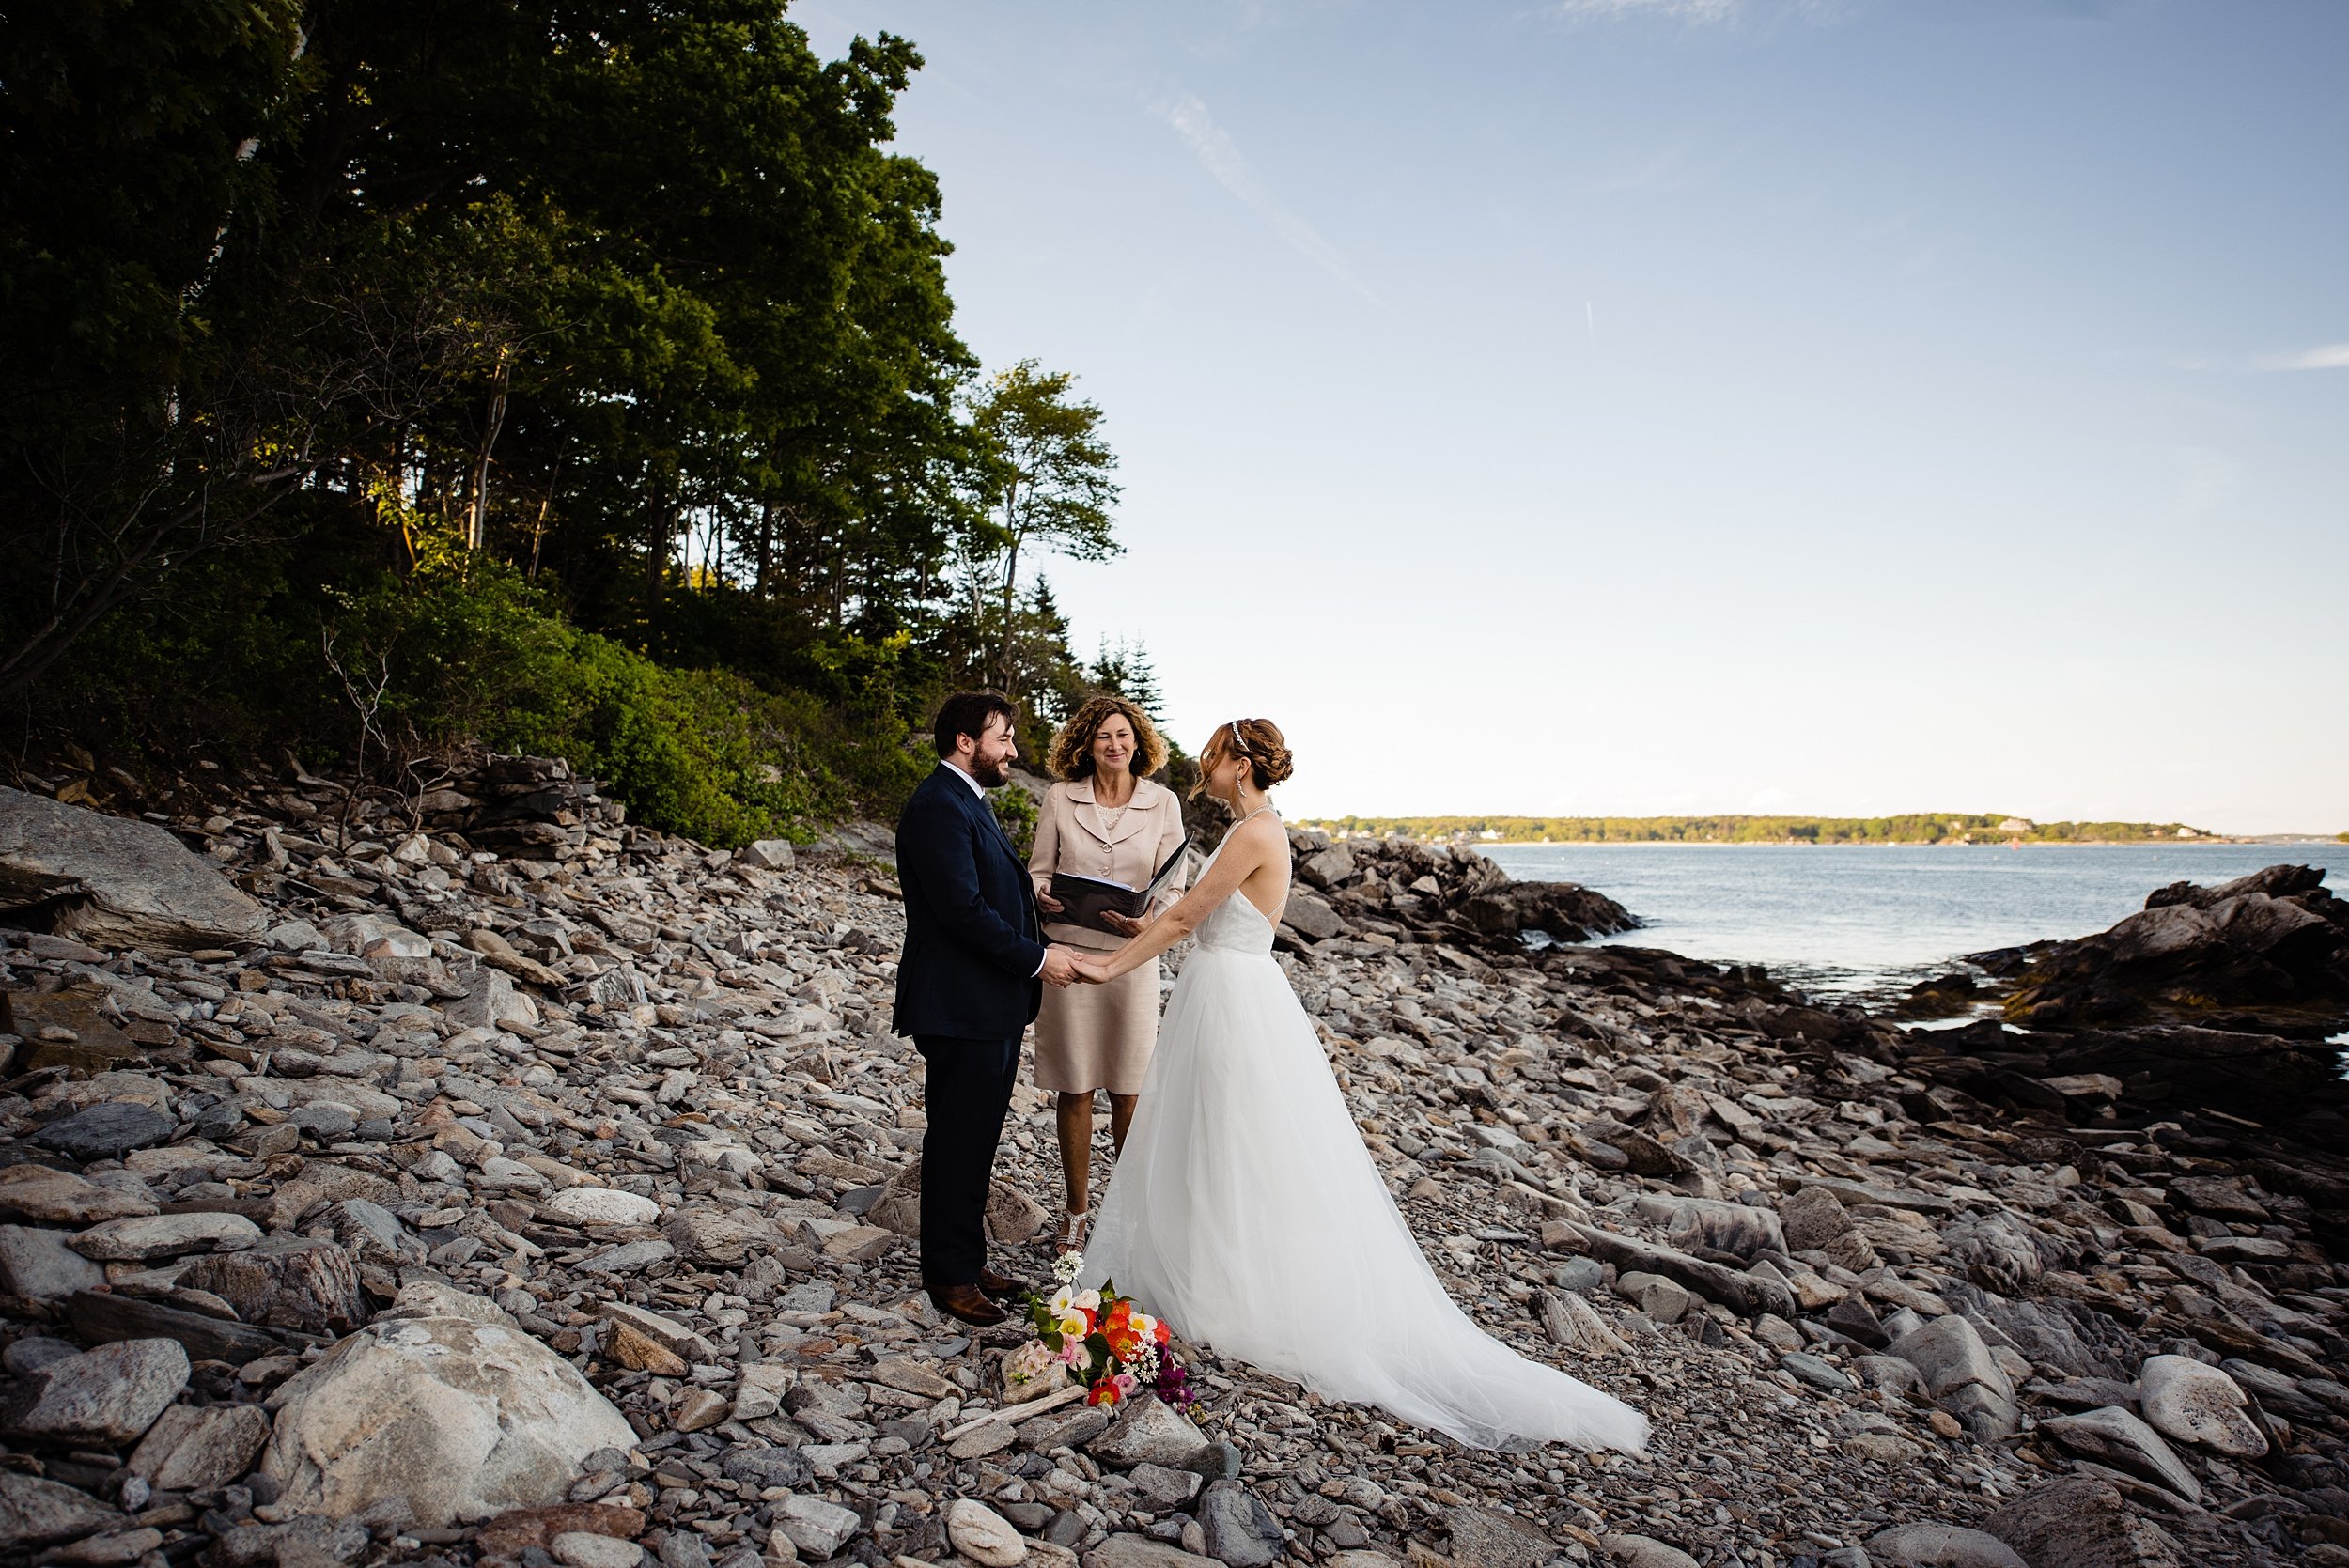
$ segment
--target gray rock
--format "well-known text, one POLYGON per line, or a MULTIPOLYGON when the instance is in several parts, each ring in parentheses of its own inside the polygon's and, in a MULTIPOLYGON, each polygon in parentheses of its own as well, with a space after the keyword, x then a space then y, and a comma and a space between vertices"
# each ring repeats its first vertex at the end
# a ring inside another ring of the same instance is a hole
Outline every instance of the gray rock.
POLYGON ((2201 1502, 2201 1485, 2153 1427, 2124 1408, 2108 1407, 2041 1421, 2038 1432, 2076 1454, 2155 1483, 2191 1502, 2201 1502))
POLYGON ((196 1491, 226 1485, 246 1475, 272 1433, 270 1415, 258 1405, 225 1405, 201 1408, 175 1405, 162 1413, 131 1456, 130 1470, 159 1491, 196 1491))
POLYGON ((1176 1546, 1138 1534, 1112 1534, 1082 1556, 1082 1568, 1221 1568, 1215 1559, 1188 1552, 1176 1546))
POLYGON ((1808 1187, 1781 1200, 1779 1207, 1785 1245, 1790 1252, 1825 1250, 1829 1242, 1854 1229, 1854 1223, 1841 1199, 1834 1192, 1819 1187, 1808 1187))
POLYGON ((661 1213, 657 1201, 615 1188, 582 1186, 567 1188, 549 1199, 546 1207, 560 1216, 582 1223, 615 1225, 653 1225, 661 1213))
POLYGON ((1678 1322, 1688 1312, 1692 1300, 1691 1294, 1679 1284, 1659 1275, 1634 1270, 1620 1272, 1613 1287, 1618 1295, 1629 1301, 1653 1321, 1667 1324, 1678 1322))
POLYGON ((948 1537, 958 1553, 982 1568, 1016 1568, 1028 1555, 1027 1546, 1010 1522, 985 1504, 974 1499, 958 1498, 947 1503, 943 1516, 948 1537))
POLYGON ((1218 1481, 1208 1485, 1194 1513, 1204 1532, 1208 1555, 1232 1568, 1266 1568, 1283 1557, 1283 1533, 1280 1524, 1264 1502, 1236 1481, 1218 1481))
POLYGON ((81 1354, 81 1348, 70 1342, 37 1333, 31 1333, 11 1342, 0 1358, 8 1373, 19 1377, 30 1377, 51 1365, 81 1354))
POLYGON ((660 1539, 657 1555, 663 1568, 713 1568, 712 1560, 702 1538, 689 1530, 678 1529, 666 1532, 660 1539))
POLYGON ((1792 1352, 1781 1356, 1780 1363, 1781 1368, 1801 1381, 1825 1390, 1837 1393, 1849 1393, 1857 1390, 1856 1383, 1837 1368, 1816 1356, 1804 1352, 1792 1352))
POLYGON ((2246 1395, 2226 1372, 2187 1357, 2164 1354, 2148 1358, 2139 1371, 2139 1400, 2146 1422, 2165 1436, 2178 1441, 2198 1444, 2232 1458, 2256 1459, 2268 1452, 2268 1438, 2246 1413, 2246 1395))
POLYGON ((1161 1510, 1179 1508, 1199 1494, 1203 1479, 1194 1471, 1144 1463, 1135 1467, 1128 1477, 1155 1507, 1161 1510))
POLYGON ((57 1231, 10 1225, 0 1227, 0 1292, 41 1301, 62 1301, 79 1291, 99 1289, 106 1283, 103 1267, 70 1248, 68 1234, 57 1231))
POLYGON ((1892 1342, 1888 1354, 1914 1365, 1924 1382, 1929 1395, 1937 1399, 1953 1389, 1976 1382, 2012 1397, 2012 1384, 1971 1323, 1961 1315, 1952 1313, 1934 1320, 1892 1342))
POLYGON ((2095 1479, 2074 1477, 2048 1483, 2013 1500, 1983 1522, 1983 1529, 2015 1550, 2032 1568, 2187 1568, 2187 1558, 2162 1528, 2129 1512, 2115 1487, 2095 1479))
POLYGON ((1295 932, 1315 941, 1324 940, 1340 934, 1346 927, 1344 918, 1329 904, 1307 889, 1293 885, 1283 911, 1281 924, 1295 932))
POLYGON ((737 1446, 728 1452, 721 1463, 722 1473, 728 1479, 762 1489, 791 1488, 807 1485, 813 1478, 812 1467, 800 1450, 791 1448, 749 1449, 737 1446))
POLYGON ((1952 1255, 1975 1284, 2005 1296, 2023 1296, 2042 1276, 2051 1259, 2037 1234, 2013 1214, 2003 1212, 1949 1226, 1942 1237, 1952 1255))
POLYGON ((0 1549, 12 1551, 101 1535, 128 1522, 124 1515, 74 1488, 13 1470, 0 1470, 0 1549))
POLYGON ((588 1258, 572 1266, 583 1271, 613 1276, 624 1276, 636 1274, 657 1264, 668 1261, 676 1256, 676 1248, 671 1242, 660 1239, 648 1239, 624 1244, 588 1258))
POLYGON ((25 1379, 28 1387, 16 1394, 0 1423, 9 1436, 60 1443, 117 1446, 138 1439, 187 1385, 192 1368, 186 1351, 172 1340, 144 1339, 118 1342, 47 1364, 25 1379))
POLYGON ((1660 1275, 1697 1294, 1750 1318, 1767 1312, 1790 1321, 1800 1315, 1798 1304, 1783 1280, 1744 1272, 1593 1226, 1574 1225, 1592 1256, 1615 1265, 1619 1273, 1633 1270, 1660 1275))
POLYGON ((1699 1568, 1696 1560, 1679 1549, 1646 1536, 1624 1533, 1610 1533, 1601 1538, 1601 1546, 1616 1568, 1699 1568))
POLYGON ((44 1126, 32 1135, 31 1141, 58 1152, 81 1163, 119 1158, 132 1151, 159 1144, 170 1138, 178 1126, 172 1117, 148 1105, 130 1102, 106 1102, 92 1106, 44 1126))
POLYGON ((443 1007, 449 1017, 466 1027, 494 1029, 508 1021, 535 1027, 539 1017, 537 1006, 527 994, 519 991, 502 971, 484 968, 472 979, 471 988, 464 997, 443 1007))
POLYGON ((2032 1568, 2007 1545, 1983 1531, 1938 1522, 1919 1522, 1893 1527, 1870 1538, 1864 1545, 1871 1564, 1885 1568, 2032 1568))
POLYGON ((1531 1524, 1514 1514, 1474 1506, 1454 1506, 1444 1511, 1444 1520, 1451 1536, 1450 1554, 1457 1562, 1488 1565, 1492 1568, 1544 1568, 1561 1554, 1561 1547, 1531 1524))
POLYGON ((742 862, 757 868, 782 872, 791 871, 795 864, 795 850, 789 840, 769 839, 754 842, 737 853, 742 862))
POLYGON ((1562 1289, 1585 1297, 1604 1284, 1604 1267, 1595 1258, 1575 1257, 1563 1261, 1552 1271, 1552 1282, 1562 1289))
POLYGON ((2020 1422, 2013 1384, 1969 1320, 1954 1312, 1933 1320, 1896 1338, 1887 1353, 1916 1367, 1929 1396, 1966 1424, 1978 1439, 1989 1441, 2013 1434, 2020 1422))
POLYGON ((144 1192, 89 1181, 78 1175, 38 1164, 21 1164, 0 1172, 0 1218, 43 1223, 82 1225, 158 1213, 153 1198, 144 1192))
POLYGON ((137 947, 193 948, 241 944, 259 938, 267 924, 263 908, 161 825, 109 815, 0 786, 0 907, 13 908, 63 900, 54 923, 56 934, 108 948, 137 947))
POLYGON ((549 1541, 548 1549, 554 1559, 566 1568, 639 1568, 644 1557, 642 1548, 632 1541, 584 1531, 565 1531, 556 1534, 549 1541))
POLYGON ((1683 1250, 1701 1246, 1750 1260, 1766 1250, 1781 1252, 1789 1250, 1779 1214, 1770 1209, 1729 1202, 1669 1194, 1642 1193, 1634 1200, 1634 1213, 1665 1230, 1669 1243, 1683 1250))
POLYGON ((229 1251, 248 1248, 262 1239, 263 1232, 250 1219, 237 1214, 198 1212, 122 1219, 93 1226, 72 1238, 71 1247, 86 1257, 102 1262, 152 1261, 202 1251, 229 1251))
POLYGON ((1034 1416, 1018 1427, 1019 1442, 1032 1451, 1044 1451, 1058 1447, 1082 1448, 1106 1430, 1112 1421, 1112 1412, 1097 1406, 1081 1406, 1034 1416))
POLYGON ((289 1113, 288 1121, 322 1143, 343 1141, 350 1137, 357 1128, 358 1119, 350 1108, 331 1101, 316 1101, 297 1108, 289 1113))
POLYGON ((1925 1386, 1916 1368, 1906 1361, 1886 1355, 1870 1355, 1856 1358, 1852 1363, 1854 1372, 1867 1387, 1902 1397, 1924 1397, 1925 1386))
POLYGON ((1191 1467, 1212 1445, 1190 1421, 1151 1394, 1143 1394, 1129 1402, 1101 1435, 1086 1444, 1086 1452, 1099 1461, 1125 1468, 1146 1462, 1173 1467, 1191 1467))
POLYGON ((861 1530, 863 1522, 854 1511, 802 1493, 774 1503, 775 1526, 801 1551, 819 1560, 835 1556, 861 1530))
POLYGON ((278 1389, 280 1412, 260 1468, 279 1483, 288 1511, 349 1516, 385 1498, 406 1496, 428 1529, 560 1501, 585 1456, 601 1448, 631 1448, 636 1434, 570 1364, 519 1328, 494 1304, 441 1287, 428 1291, 409 1287, 390 1313, 345 1340, 278 1389))

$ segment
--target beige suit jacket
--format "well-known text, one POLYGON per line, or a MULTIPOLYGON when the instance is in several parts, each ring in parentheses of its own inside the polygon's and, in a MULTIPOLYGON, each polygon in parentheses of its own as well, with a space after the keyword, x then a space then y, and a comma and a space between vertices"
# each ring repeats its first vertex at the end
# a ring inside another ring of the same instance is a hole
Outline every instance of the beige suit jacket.
MULTIPOLYGON (((1040 808, 1029 866, 1039 892, 1046 890, 1054 872, 1069 873, 1142 887, 1183 839, 1180 800, 1172 791, 1146 779, 1137 779, 1132 800, 1115 821, 1096 803, 1090 778, 1051 784, 1040 808)), ((1109 933, 1050 921, 1049 915, 1044 929, 1048 939, 1080 948, 1105 950, 1120 946, 1126 939, 1109 933)), ((1160 897, 1168 903, 1183 885, 1184 874, 1178 870, 1160 897)))

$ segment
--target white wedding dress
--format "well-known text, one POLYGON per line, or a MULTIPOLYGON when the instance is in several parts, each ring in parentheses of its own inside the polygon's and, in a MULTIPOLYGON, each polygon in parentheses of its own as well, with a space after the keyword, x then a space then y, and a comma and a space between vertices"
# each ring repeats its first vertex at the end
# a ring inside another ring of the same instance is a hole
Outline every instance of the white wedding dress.
POLYGON ((1628 1405, 1554 1369, 1527 1359, 1487 1336, 1451 1300, 1423 1255, 1360 1138, 1313 1027, 1271 951, 1272 924, 1237 893, 1202 923, 1168 1002, 1134 1122, 1097 1215, 1080 1283, 1092 1288, 1108 1281, 1188 1338, 1336 1400, 1360 1401, 1480 1449, 1554 1441, 1587 1449, 1644 1450, 1648 1422, 1628 1405))

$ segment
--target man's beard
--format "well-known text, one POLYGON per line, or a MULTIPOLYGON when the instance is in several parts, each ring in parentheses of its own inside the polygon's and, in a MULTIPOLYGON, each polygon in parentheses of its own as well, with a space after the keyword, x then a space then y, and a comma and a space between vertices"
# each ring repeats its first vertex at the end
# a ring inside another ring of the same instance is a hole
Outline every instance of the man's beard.
POLYGON ((1009 782, 1009 765, 1007 760, 1000 760, 990 763, 983 763, 974 758, 971 769, 972 777, 987 787, 1001 787, 1009 782))

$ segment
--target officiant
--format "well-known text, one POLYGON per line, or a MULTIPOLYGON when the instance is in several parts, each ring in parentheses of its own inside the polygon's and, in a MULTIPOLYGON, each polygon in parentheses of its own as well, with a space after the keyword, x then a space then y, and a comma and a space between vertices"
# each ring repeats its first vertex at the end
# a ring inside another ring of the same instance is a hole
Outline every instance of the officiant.
MULTIPOLYGON (((1140 706, 1120 696, 1100 693, 1087 700, 1056 734, 1047 761, 1055 778, 1040 807, 1029 865, 1049 940, 1089 951, 1112 951, 1144 923, 1112 911, 1102 915, 1107 930, 1053 919, 1069 911, 1050 892, 1053 875, 1066 874, 1143 888, 1185 839, 1179 799, 1149 779, 1166 761, 1167 745, 1140 706)), ((1109 1094, 1113 1144, 1122 1152, 1156 1040, 1162 990, 1155 958, 1112 984, 1047 990, 1034 1027, 1035 1086, 1057 1094, 1057 1132, 1066 1187, 1065 1207, 1054 1236, 1062 1250, 1081 1249, 1090 1217, 1089 1183, 1095 1094, 1109 1094)), ((1161 891, 1155 907, 1171 904, 1182 890, 1179 870, 1161 891)))

